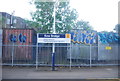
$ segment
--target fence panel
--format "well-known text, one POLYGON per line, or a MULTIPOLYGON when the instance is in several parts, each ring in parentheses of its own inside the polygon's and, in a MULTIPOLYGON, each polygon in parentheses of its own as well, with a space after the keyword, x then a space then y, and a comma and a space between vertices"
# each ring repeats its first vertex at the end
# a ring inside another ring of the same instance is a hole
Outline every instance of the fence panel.
MULTIPOLYGON (((44 66, 51 67, 52 65, 52 44, 38 44, 38 58, 37 56, 38 60, 38 66, 44 66)), ((67 58, 67 53, 68 51, 66 50, 70 48, 70 45, 65 45, 67 44, 64 45, 60 44, 56 44, 55 47, 55 65, 56 69, 60 69, 60 67, 64 67, 65 66, 69 67, 70 65, 70 59, 67 58)))
POLYGON ((51 46, 47 45, 49 46, 45 46, 39 45, 38 48, 38 65, 49 65, 50 67, 51 63, 51 56, 52 50, 51 46))
MULTIPOLYGON (((118 65, 118 46, 116 45, 108 45, 112 48, 110 50, 106 50, 106 46, 109 46, 107 45, 98 46, 96 45, 92 45, 90 48, 90 45, 75 44, 71 44, 71 47, 70 44, 56 44, 55 47, 55 65, 57 69, 63 69, 59 67, 66 67, 68 69, 72 68, 70 66, 74 67, 85 66, 101 66, 114 65, 118 65)), ((50 67, 51 69, 52 63, 52 44, 39 44, 38 47, 38 55, 35 54, 37 54, 36 49, 36 45, 3 45, 2 48, 2 57, 3 65, 26 65, 24 66, 28 65, 35 66, 36 64, 36 59, 38 63, 38 66, 43 66, 50 67)))
POLYGON ((102 65, 117 65, 118 63, 118 45, 116 45, 118 44, 114 45, 100 44, 98 47, 98 63, 102 65), (108 48, 109 46, 109 50, 108 48))
MULTIPOLYGON (((71 50, 71 54, 72 66, 88 66, 89 65, 90 57, 90 46, 88 46, 77 44, 72 44, 71 47, 72 45, 71 50)), ((68 57, 66 57, 70 59, 69 55, 70 57, 70 52, 67 53, 68 57)))
POLYGON ((35 59, 36 53, 35 48, 36 50, 36 44, 35 46, 33 45, 3 45, 2 48, 3 46, 3 50, 2 57, 3 65, 34 65, 35 63, 35 61, 36 57, 35 59))

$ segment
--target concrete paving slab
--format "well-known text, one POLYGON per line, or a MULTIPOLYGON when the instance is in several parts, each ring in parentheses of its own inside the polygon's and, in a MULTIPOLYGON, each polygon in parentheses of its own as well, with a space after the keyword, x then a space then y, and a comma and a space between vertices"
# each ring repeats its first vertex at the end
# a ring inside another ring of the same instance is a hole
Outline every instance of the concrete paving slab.
POLYGON ((109 79, 118 78, 118 67, 94 67, 90 68, 88 67, 76 68, 72 68, 71 72, 68 68, 67 69, 65 68, 56 68, 59 70, 55 71, 51 71, 49 66, 49 68, 47 67, 39 67, 37 71, 35 68, 36 67, 13 67, 7 66, 9 67, 3 67, 3 71, 2 76, 3 79, 109 79))

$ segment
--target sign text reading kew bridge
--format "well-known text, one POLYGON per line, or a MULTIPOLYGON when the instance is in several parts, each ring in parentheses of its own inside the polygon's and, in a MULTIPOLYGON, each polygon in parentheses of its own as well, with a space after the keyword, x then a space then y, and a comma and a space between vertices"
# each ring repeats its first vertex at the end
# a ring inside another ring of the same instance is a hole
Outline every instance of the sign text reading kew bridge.
POLYGON ((71 35, 69 34, 39 34, 38 32, 37 37, 37 43, 71 43, 71 35))

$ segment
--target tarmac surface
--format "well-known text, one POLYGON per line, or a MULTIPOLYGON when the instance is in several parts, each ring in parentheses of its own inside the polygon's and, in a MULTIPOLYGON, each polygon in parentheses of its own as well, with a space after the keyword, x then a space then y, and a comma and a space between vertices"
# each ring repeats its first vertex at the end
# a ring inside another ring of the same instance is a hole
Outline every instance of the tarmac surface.
POLYGON ((114 79, 118 78, 118 69, 117 65, 115 68, 115 66, 113 67, 109 66, 111 67, 90 67, 92 68, 88 67, 72 67, 72 69, 70 72, 69 68, 65 67, 56 67, 56 71, 51 71, 51 67, 40 67, 37 69, 34 67, 29 67, 13 66, 15 67, 9 66, 3 66, 2 73, 2 79, 114 79))

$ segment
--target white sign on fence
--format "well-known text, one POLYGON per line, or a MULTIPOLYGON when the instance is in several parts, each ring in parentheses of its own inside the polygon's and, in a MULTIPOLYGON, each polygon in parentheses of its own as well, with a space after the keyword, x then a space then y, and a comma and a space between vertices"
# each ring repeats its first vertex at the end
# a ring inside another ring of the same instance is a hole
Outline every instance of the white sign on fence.
POLYGON ((38 33, 37 36, 37 43, 71 43, 71 35, 69 34, 42 34, 38 33))

